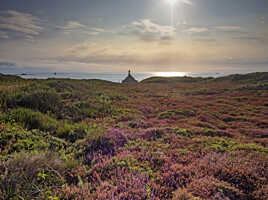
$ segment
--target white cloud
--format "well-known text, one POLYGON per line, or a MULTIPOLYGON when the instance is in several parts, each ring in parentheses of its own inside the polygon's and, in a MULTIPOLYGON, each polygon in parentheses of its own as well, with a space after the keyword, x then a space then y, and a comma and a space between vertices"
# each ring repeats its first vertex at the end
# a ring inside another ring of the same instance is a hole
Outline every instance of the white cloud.
POLYGON ((93 27, 92 28, 86 25, 76 21, 68 21, 66 25, 65 26, 57 27, 61 29, 62 29, 65 34, 78 33, 84 34, 88 35, 93 36, 99 35, 101 33, 108 32, 110 32, 105 30, 105 29, 93 27))
POLYGON ((123 28, 123 32, 130 33, 131 33, 138 36, 141 39, 145 41, 165 40, 167 40, 172 39, 175 34, 176 30, 177 29, 171 26, 161 25, 153 22, 149 19, 144 19, 142 20, 134 21, 132 24, 128 25, 123 28))
POLYGON ((64 30, 68 30, 81 29, 87 28, 87 26, 80 23, 76 21, 69 21, 63 28, 64 30))
POLYGON ((215 28, 218 30, 222 31, 231 32, 238 32, 236 31, 240 32, 245 31, 242 27, 238 26, 216 26, 215 28))
POLYGON ((42 32, 43 28, 40 24, 43 22, 39 19, 39 18, 27 13, 18 12, 13 10, 7 10, 9 11, 4 11, 0 12, 0 30, 4 30, 23 34, 23 36, 28 37, 32 36, 31 37, 39 35, 42 32))
POLYGON ((182 31, 185 33, 193 34, 196 33, 201 33, 209 31, 208 30, 208 28, 200 27, 191 27, 193 28, 189 28, 182 31))
POLYGON ((30 35, 26 35, 25 37, 28 42, 34 42, 35 40, 35 38, 34 37, 30 35))

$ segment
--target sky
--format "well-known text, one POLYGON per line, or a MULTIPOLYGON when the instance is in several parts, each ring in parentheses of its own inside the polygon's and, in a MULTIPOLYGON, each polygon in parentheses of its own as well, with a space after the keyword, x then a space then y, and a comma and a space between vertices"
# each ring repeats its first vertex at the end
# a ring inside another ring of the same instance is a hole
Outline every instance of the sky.
POLYGON ((169 0, 1 0, 0 7, 0 73, 4 70, 16 70, 64 72, 103 73, 117 73, 126 72, 130 69, 136 72, 218 72, 243 72, 268 71, 268 0, 179 0, 175 1, 169 0))

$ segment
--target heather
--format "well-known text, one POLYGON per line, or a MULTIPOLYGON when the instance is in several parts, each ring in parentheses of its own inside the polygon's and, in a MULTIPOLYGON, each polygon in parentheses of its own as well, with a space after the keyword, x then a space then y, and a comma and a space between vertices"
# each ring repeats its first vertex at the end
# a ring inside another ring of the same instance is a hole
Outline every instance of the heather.
POLYGON ((234 75, 218 78, 164 78, 158 77, 147 79, 136 85, 127 85, 98 80, 76 80, 66 79, 26 80, 13 76, 0 76, 0 199, 27 199, 78 200, 82 199, 115 200, 225 200, 268 200, 268 89, 268 73, 254 73, 244 75, 234 75))

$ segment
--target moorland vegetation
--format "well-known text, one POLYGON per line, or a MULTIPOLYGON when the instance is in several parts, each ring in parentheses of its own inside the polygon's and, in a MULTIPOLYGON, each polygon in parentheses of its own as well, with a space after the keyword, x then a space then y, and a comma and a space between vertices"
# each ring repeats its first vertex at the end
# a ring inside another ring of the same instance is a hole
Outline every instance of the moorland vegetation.
POLYGON ((0 200, 42 199, 47 200, 80 200, 84 199, 105 200, 192 200, 268 200, 268 73, 253 73, 244 75, 234 75, 218 78, 202 78, 180 77, 169 78, 155 77, 147 79, 138 84, 126 85, 98 80, 73 80, 69 79, 27 80, 14 76, 0 75, 0 200))

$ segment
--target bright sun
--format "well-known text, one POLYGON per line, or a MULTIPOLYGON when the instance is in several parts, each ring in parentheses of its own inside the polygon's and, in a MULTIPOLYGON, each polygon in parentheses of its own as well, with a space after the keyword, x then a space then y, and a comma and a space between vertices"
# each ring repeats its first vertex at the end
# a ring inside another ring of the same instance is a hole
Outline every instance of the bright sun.
POLYGON ((178 0, 167 0, 167 2, 171 5, 175 5, 178 0))

